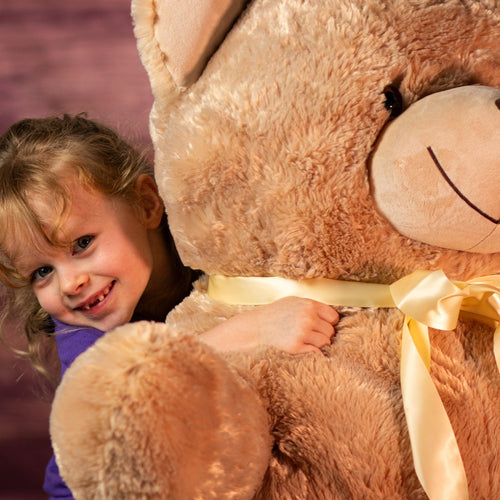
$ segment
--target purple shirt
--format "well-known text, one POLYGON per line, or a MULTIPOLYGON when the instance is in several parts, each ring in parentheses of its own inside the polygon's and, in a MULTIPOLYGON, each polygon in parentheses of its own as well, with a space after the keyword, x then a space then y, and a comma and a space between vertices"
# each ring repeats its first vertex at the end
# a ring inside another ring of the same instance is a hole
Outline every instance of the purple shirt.
MULTIPOLYGON (((59 356, 61 363, 61 378, 77 356, 93 345, 98 339, 104 335, 102 331, 88 327, 78 327, 66 325, 58 321, 53 319, 55 325, 56 341, 59 356)), ((62 479, 53 454, 46 469, 45 479, 43 488, 45 492, 49 494, 51 500, 61 499, 68 500, 74 499, 71 492, 62 479)))

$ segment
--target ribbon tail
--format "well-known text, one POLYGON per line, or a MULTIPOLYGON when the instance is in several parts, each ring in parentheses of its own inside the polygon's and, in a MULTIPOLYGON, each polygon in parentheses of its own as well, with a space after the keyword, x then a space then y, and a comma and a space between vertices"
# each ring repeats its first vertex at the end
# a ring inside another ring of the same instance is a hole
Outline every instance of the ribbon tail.
POLYGON ((419 324, 419 328, 412 328, 412 322, 417 323, 406 317, 403 330, 401 368, 401 382, 404 407, 408 426, 416 473, 430 500, 468 500, 468 487, 464 468, 454 433, 444 407, 427 368, 414 342, 410 328, 416 336, 421 336, 423 330, 428 339, 420 338, 419 343, 429 342, 426 325, 419 324))
POLYGON ((497 327, 494 333, 494 354, 496 361, 497 367, 500 373, 500 326, 498 327, 497 327))

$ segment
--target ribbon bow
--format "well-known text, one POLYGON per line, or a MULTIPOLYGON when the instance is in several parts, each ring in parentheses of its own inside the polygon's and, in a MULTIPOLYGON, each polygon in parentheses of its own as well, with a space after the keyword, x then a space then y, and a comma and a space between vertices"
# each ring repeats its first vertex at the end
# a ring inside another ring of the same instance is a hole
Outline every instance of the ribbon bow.
POLYGON ((500 369, 500 275, 485 276, 464 282, 450 281, 442 271, 417 271, 389 285, 337 281, 321 278, 296 281, 277 277, 227 277, 215 275, 209 277, 208 295, 217 300, 232 304, 262 305, 286 296, 294 295, 317 300, 336 306, 369 307, 398 307, 405 315, 402 339, 401 364, 401 382, 403 402, 407 421, 416 473, 424 489, 431 500, 468 500, 467 479, 454 433, 442 402, 429 373, 431 348, 429 340, 428 327, 441 330, 453 330, 456 326, 460 312, 495 326, 493 351, 499 371, 500 369))

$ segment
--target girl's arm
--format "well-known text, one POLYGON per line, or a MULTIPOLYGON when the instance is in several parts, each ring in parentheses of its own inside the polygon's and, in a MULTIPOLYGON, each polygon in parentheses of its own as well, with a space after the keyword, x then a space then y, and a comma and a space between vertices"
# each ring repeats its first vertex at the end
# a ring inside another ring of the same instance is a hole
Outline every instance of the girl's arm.
POLYGON ((229 351, 250 349, 260 345, 271 345, 290 353, 302 353, 319 351, 321 347, 331 344, 331 338, 334 334, 334 325, 338 322, 339 314, 330 306, 313 300, 294 297, 287 297, 277 301, 237 315, 227 320, 201 335, 200 339, 207 344, 220 351, 229 351))

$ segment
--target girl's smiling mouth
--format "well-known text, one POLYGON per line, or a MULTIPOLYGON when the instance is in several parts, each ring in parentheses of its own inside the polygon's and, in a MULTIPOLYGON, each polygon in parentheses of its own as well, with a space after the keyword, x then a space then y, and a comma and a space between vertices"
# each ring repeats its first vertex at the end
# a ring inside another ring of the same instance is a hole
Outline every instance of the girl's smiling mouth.
POLYGON ((115 281, 113 281, 100 292, 96 294, 86 301, 75 308, 75 310, 84 311, 88 311, 103 302, 115 285, 115 281))

